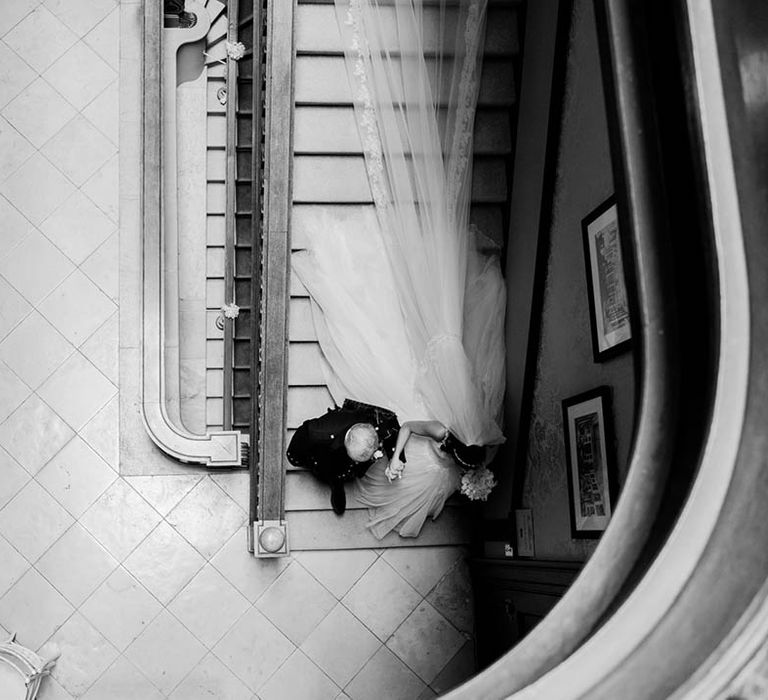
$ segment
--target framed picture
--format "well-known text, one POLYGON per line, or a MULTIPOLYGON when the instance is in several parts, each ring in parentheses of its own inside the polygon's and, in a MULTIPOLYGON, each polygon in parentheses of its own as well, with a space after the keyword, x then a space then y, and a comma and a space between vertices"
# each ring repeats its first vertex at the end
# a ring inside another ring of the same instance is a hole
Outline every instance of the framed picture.
POLYGON ((582 221, 582 227, 594 360, 600 362, 628 348, 631 340, 630 322, 626 287, 620 242, 615 198, 612 196, 591 212, 582 221))
POLYGON ((596 538, 605 530, 612 514, 615 494, 615 467, 612 456, 613 440, 610 411, 610 388, 603 386, 562 401, 571 530, 572 538, 596 538))

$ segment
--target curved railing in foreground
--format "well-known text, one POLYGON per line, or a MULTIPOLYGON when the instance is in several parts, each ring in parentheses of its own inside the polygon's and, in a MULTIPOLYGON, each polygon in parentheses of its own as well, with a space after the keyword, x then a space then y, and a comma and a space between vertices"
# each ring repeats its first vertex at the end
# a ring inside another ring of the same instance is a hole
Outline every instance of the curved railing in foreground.
POLYGON ((530 635, 489 669, 446 696, 452 698, 675 698, 761 697, 768 687, 768 553, 768 520, 764 512, 768 491, 768 240, 768 16, 763 3, 744 0, 637 1, 597 0, 604 45, 609 112, 614 120, 612 139, 620 214, 634 262, 636 336, 642 339, 639 361, 641 398, 628 478, 613 520, 591 559, 565 597, 530 635))

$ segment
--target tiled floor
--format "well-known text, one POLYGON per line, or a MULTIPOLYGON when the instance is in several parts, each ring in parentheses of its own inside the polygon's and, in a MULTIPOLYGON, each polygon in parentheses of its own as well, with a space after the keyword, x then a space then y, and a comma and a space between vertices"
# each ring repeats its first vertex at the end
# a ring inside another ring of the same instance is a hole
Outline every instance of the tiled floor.
POLYGON ((3 0, 0 10, 0 625, 34 650, 52 639, 63 651, 52 677, 44 681, 42 699, 142 700, 351 698, 355 700, 434 697, 469 675, 473 668, 469 585, 461 550, 454 548, 301 552, 288 559, 257 561, 246 550, 247 475, 243 474, 120 477, 118 456, 117 155, 119 0, 3 0))

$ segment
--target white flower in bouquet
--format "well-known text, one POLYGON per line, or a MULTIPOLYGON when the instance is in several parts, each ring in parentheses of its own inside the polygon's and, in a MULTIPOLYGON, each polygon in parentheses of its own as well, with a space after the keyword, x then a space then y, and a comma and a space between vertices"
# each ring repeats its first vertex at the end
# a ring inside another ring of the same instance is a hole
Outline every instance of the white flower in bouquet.
POLYGON ((245 53, 245 45, 241 42, 226 42, 226 50, 228 57, 236 61, 241 59, 245 53))
POLYGON ((229 303, 221 307, 221 310, 225 318, 233 319, 238 317, 240 308, 235 303, 229 303))
POLYGON ((471 500, 487 500, 488 496, 497 483, 493 474, 487 467, 482 467, 475 469, 467 470, 463 473, 461 481, 461 493, 466 496, 471 500))

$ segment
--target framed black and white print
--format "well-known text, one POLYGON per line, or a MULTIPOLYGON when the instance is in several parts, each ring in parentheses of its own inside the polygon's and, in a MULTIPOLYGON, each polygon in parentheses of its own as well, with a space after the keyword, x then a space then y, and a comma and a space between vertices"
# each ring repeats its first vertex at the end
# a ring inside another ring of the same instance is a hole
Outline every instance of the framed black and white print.
POLYGON ((569 398, 562 401, 571 530, 572 538, 596 538, 605 530, 613 512, 615 491, 615 467, 612 454, 613 437, 610 410, 610 389, 605 385, 569 398))
POLYGON ((615 198, 612 196, 591 212, 582 221, 582 226, 592 337, 593 356, 595 362, 601 362, 628 348, 631 340, 629 309, 620 242, 615 198))

